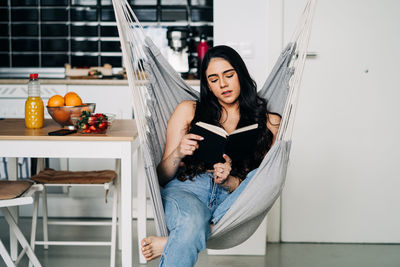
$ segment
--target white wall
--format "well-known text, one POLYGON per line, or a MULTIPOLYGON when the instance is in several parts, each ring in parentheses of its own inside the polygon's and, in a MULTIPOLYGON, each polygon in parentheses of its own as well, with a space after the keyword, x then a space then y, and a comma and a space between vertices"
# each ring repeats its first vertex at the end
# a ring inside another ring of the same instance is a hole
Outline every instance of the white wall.
POLYGON ((236 49, 243 58, 253 78, 257 83, 258 87, 261 88, 267 76, 268 60, 267 46, 268 26, 268 18, 267 13, 269 0, 251 0, 243 1, 221 0, 216 0, 214 3, 214 45, 228 45, 236 49))
MULTIPOLYGON (((335 1, 319 0, 315 16, 309 51, 318 52, 318 58, 307 60, 300 96, 286 185, 282 197, 282 241, 338 242, 383 242, 396 243, 400 242, 399 190, 400 186, 400 121, 398 117, 400 113, 398 82, 400 56, 397 51, 400 46, 400 37, 398 29, 400 22, 400 2, 395 0, 339 0, 335 1)), ((285 38, 291 35, 298 13, 306 1, 292 0, 285 0, 285 38)))

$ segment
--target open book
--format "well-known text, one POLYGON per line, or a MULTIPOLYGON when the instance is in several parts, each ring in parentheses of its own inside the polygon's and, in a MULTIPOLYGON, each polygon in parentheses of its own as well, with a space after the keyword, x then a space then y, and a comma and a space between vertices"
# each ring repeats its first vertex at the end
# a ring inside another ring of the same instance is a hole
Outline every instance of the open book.
POLYGON ((258 124, 254 124, 237 129, 229 134, 221 127, 202 122, 197 122, 189 132, 204 137, 204 140, 197 142, 199 143, 199 147, 193 155, 194 158, 202 161, 206 164, 206 168, 211 169, 214 164, 220 162, 224 163, 225 161, 222 156, 225 152, 232 160, 240 160, 251 159, 254 155, 255 152, 258 134, 258 124))

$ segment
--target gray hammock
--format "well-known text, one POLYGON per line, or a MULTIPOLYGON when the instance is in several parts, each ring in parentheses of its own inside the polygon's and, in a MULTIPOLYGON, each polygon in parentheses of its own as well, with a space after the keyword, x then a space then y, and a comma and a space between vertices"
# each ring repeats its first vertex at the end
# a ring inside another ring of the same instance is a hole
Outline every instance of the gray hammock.
MULTIPOLYGON (((289 156, 295 109, 298 97, 298 91, 306 57, 306 51, 309 39, 313 14, 316 0, 309 0, 307 4, 292 40, 283 51, 261 90, 258 95, 268 100, 268 110, 281 114, 282 118, 276 141, 263 160, 256 173, 236 201, 216 225, 212 229, 210 237, 207 243, 207 247, 213 249, 221 249, 230 248, 243 242, 249 238, 258 227, 280 194, 284 184, 289 156)), ((184 100, 198 100, 199 93, 186 84, 180 76, 170 65, 150 39, 145 36, 143 29, 135 14, 126 0, 114 0, 113 2, 129 85, 133 95, 133 103, 135 118, 138 128, 142 157, 154 212, 157 232, 158 236, 168 236, 168 231, 166 225, 158 180, 156 172, 156 167, 162 157, 166 139, 166 129, 168 120, 177 105, 184 100)))

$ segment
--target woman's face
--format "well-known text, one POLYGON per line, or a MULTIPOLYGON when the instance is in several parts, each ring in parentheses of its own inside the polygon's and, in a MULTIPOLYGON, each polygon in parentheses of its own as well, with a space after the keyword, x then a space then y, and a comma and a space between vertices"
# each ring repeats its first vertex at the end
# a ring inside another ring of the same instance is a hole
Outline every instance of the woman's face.
POLYGON ((240 85, 238 77, 236 71, 228 61, 222 58, 212 58, 206 70, 206 76, 208 84, 210 89, 217 98, 220 104, 224 106, 228 106, 236 103, 238 98, 240 94, 240 85))

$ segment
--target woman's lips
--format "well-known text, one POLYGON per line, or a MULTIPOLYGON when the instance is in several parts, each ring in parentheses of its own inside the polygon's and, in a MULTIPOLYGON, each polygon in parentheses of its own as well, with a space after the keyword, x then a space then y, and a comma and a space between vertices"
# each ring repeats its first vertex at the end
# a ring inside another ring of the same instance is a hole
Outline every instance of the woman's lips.
POLYGON ((232 90, 228 90, 226 91, 225 91, 221 94, 224 96, 230 96, 232 92, 232 90))

